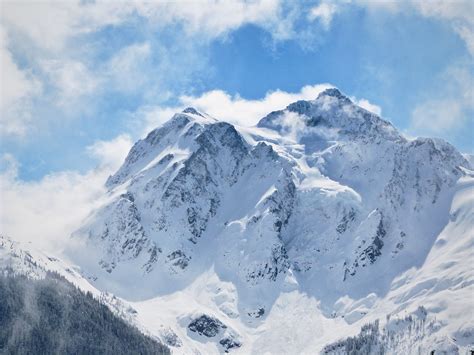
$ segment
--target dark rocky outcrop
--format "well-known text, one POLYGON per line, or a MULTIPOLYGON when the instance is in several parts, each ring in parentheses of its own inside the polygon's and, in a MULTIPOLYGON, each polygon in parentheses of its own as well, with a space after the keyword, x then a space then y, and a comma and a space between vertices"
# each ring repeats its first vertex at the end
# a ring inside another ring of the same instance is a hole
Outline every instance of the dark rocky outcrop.
POLYGON ((221 321, 216 318, 206 315, 202 315, 189 323, 188 328, 191 331, 203 336, 209 337, 214 337, 219 334, 222 330, 228 328, 221 321))

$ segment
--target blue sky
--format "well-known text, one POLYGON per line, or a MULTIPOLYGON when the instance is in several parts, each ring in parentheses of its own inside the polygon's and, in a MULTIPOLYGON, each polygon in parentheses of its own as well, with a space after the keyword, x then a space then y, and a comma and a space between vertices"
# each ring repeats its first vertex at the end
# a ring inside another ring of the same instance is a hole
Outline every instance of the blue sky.
POLYGON ((267 0, 262 2, 159 3, 64 2, 54 3, 2 2, 0 40, 2 80, 0 130, 3 172, 14 167, 16 181, 42 181, 48 176, 73 171, 84 175, 100 164, 116 167, 132 142, 171 116, 172 112, 188 104, 204 109, 217 116, 233 112, 222 118, 245 124, 253 124, 260 114, 286 104, 289 99, 305 97, 303 88, 325 83, 334 85, 351 97, 365 102, 409 136, 432 136, 444 138, 464 152, 473 152, 473 100, 474 10, 468 2, 364 2, 359 1, 323 2, 318 1, 292 2, 267 0), (272 92, 282 93, 277 100, 272 92), (244 108, 251 108, 247 116, 244 108))

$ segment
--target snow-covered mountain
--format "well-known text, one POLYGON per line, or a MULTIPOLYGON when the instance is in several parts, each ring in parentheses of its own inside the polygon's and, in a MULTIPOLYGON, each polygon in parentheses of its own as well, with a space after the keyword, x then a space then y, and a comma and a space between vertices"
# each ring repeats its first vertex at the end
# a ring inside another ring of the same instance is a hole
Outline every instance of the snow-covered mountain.
POLYGON ((299 353, 347 353, 358 344, 369 344, 373 352, 381 350, 391 353, 427 353, 432 350, 468 351, 474 343, 472 246, 474 219, 473 207, 474 177, 471 164, 447 142, 435 139, 407 139, 390 123, 356 105, 335 88, 323 91, 315 100, 296 102, 261 119, 256 127, 241 127, 220 121, 192 108, 186 108, 133 146, 121 168, 107 180, 108 191, 104 204, 93 212, 74 234, 67 256, 76 265, 82 278, 98 290, 111 292, 135 309, 133 321, 174 348, 174 352, 299 353))

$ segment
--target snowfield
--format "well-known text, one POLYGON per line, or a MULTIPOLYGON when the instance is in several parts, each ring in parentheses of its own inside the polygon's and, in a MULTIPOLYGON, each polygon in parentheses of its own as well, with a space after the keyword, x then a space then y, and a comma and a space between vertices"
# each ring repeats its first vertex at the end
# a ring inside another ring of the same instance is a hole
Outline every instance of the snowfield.
POLYGON ((2 237, 0 241, 0 265, 39 278, 46 269, 55 270, 82 289, 102 298, 115 312, 169 346, 175 354, 208 354, 228 352, 238 354, 380 354, 468 353, 474 349, 474 274, 472 265, 474 245, 474 172, 471 163, 446 141, 426 138, 408 140, 390 123, 356 105, 337 89, 327 89, 313 101, 298 101, 263 118, 256 127, 236 127, 188 107, 134 145, 120 169, 106 181, 108 190, 103 202, 72 235, 60 260, 2 237))

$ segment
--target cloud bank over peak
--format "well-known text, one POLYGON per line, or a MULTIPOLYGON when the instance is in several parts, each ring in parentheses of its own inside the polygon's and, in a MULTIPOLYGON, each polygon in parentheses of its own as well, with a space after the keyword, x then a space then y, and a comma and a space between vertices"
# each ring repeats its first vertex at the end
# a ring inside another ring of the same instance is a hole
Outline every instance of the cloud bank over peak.
POLYGON ((12 155, 4 154, 1 158, 1 166, 5 167, 0 173, 0 232, 18 241, 29 242, 46 250, 55 251, 63 249, 69 236, 88 215, 95 208, 102 203, 101 199, 105 192, 104 184, 108 176, 115 172, 122 163, 132 144, 130 136, 123 134, 109 141, 98 141, 85 149, 88 155, 97 163, 97 167, 84 173, 73 171, 62 171, 49 174, 37 181, 24 181, 18 178, 19 163, 12 155))
MULTIPOLYGON (((184 107, 193 107, 214 117, 235 124, 248 127, 256 125, 258 121, 270 112, 283 109, 289 104, 299 100, 314 100, 323 91, 334 86, 330 84, 318 84, 304 86, 297 92, 289 92, 281 90, 269 91, 262 99, 246 99, 237 94, 232 95, 222 90, 212 90, 197 96, 190 96, 184 95, 179 98, 179 105, 171 107, 167 106, 155 106, 144 108, 136 113, 136 117, 140 117, 146 123, 143 135, 163 123, 171 117, 173 113, 181 111, 184 107)), ((380 115, 382 110, 379 106, 371 103, 366 99, 359 99, 351 97, 354 102, 363 108, 376 114, 380 115)))
POLYGON ((247 99, 243 98, 238 95, 231 95, 221 90, 213 90, 198 96, 182 96, 180 100, 184 106, 191 106, 220 119, 244 126, 252 126, 258 123, 259 120, 271 111, 282 109, 291 103, 300 100, 314 100, 318 94, 331 86, 330 84, 306 85, 298 92, 293 93, 279 90, 268 92, 262 99, 247 99))

